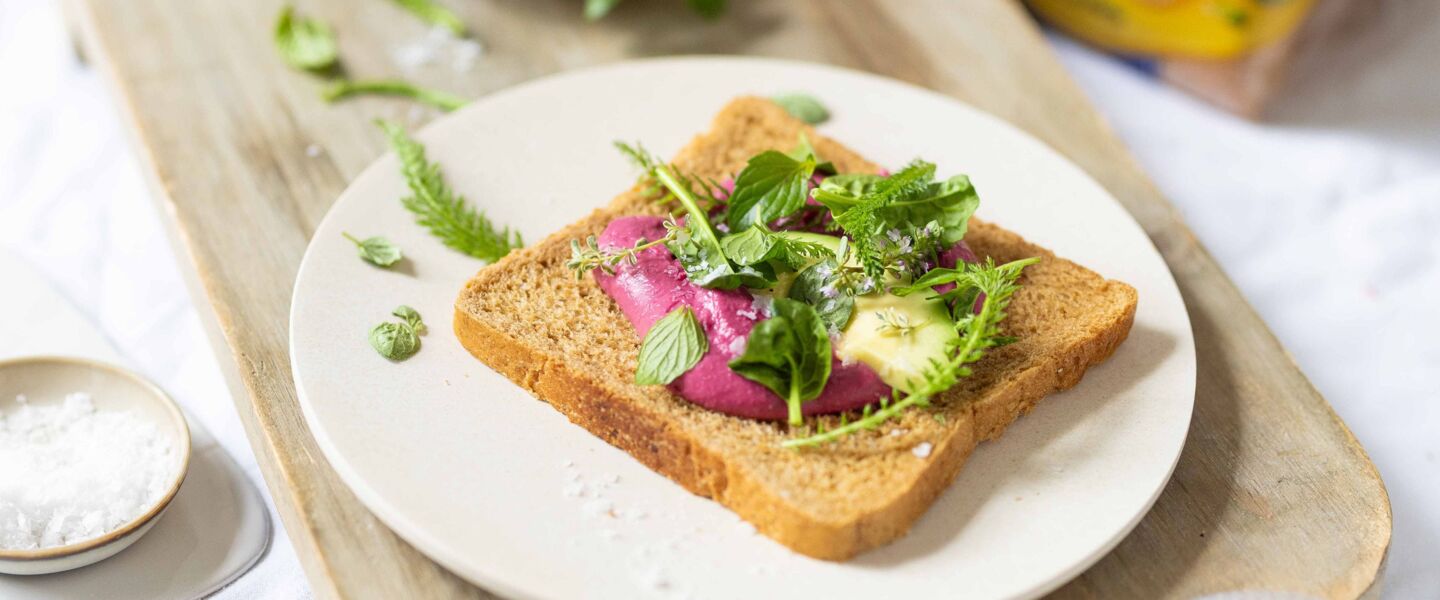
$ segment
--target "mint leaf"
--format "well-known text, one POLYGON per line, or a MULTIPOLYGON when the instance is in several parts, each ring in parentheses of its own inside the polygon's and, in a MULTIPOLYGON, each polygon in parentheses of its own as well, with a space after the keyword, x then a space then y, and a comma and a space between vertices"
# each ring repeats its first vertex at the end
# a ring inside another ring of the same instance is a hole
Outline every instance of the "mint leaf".
POLYGON ((854 297, 840 290, 836 280, 837 263, 832 259, 812 265, 799 272, 788 293, 790 299, 803 302, 814 308, 829 330, 836 331, 843 331, 849 322, 854 310, 854 297))
POLYGON ((393 361, 402 361, 414 355, 420 347, 419 335, 425 333, 426 329, 417 311, 402 304, 391 313, 404 320, 400 322, 384 322, 372 328, 368 337, 370 345, 382 356, 393 361))
POLYGON ((697 364, 708 350, 708 341, 703 327, 689 306, 681 306, 655 323, 644 338, 639 354, 635 382, 640 385, 661 385, 668 384, 697 364))
POLYGON ((403 206, 416 216, 417 223, 426 228, 446 246, 476 258, 492 263, 515 249, 523 246, 523 241, 519 233, 507 227, 498 229, 483 213, 472 208, 446 184, 437 164, 431 162, 426 158, 424 146, 412 139, 401 126, 384 120, 377 120, 377 124, 386 134, 393 149, 397 154, 410 194, 401 200, 403 206))
POLYGON ((787 402, 789 423, 798 425, 803 422, 801 404, 816 398, 822 393, 831 373, 831 342, 824 322, 812 307, 804 303, 779 297, 774 302, 775 315, 755 325, 748 338, 745 352, 728 363, 730 368, 738 374, 766 387, 787 402))
POLYGON ((736 178, 734 190, 729 200, 728 224, 733 231, 740 231, 758 223, 766 223, 791 214, 803 207, 807 198, 808 183, 817 165, 814 155, 798 160, 778 151, 767 151, 750 158, 746 166, 736 178))
POLYGON ((830 115, 826 107, 811 95, 802 93, 780 94, 772 97, 772 101, 784 108, 790 115, 810 125, 820 124, 828 120, 830 115))
POLYGON ((334 35, 328 26, 319 20, 296 15, 293 6, 287 5, 280 10, 274 29, 274 42, 281 56, 287 63, 296 68, 313 71, 323 71, 334 66, 338 59, 338 50, 334 35))
POLYGON ((395 3, 427 23, 445 28, 456 36, 464 36, 466 29, 464 23, 451 11, 431 0, 394 0, 395 3))
POLYGON ((353 243, 358 247, 360 257, 365 260, 380 267, 389 267, 400 261, 403 257, 400 248, 382 237, 372 237, 360 240, 342 231, 342 236, 353 243))

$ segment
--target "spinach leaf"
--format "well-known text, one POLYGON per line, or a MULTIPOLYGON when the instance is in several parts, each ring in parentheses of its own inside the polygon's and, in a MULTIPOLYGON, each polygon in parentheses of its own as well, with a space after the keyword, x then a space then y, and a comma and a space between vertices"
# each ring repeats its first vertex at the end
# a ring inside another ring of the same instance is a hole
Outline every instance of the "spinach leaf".
POLYGON ((837 267, 834 260, 826 260, 810 266, 801 271, 791 286, 788 294, 790 299, 803 302, 814 308, 829 330, 843 331, 848 324, 854 309, 854 297, 838 289, 835 274, 837 267))
POLYGON ((731 361, 729 365, 736 373, 768 388, 787 402, 789 423, 796 425, 803 423, 801 403, 817 398, 824 389, 831 372, 831 344, 825 324, 816 311, 805 303, 778 297, 774 302, 775 314, 771 318, 756 324, 747 341, 745 352, 731 361))

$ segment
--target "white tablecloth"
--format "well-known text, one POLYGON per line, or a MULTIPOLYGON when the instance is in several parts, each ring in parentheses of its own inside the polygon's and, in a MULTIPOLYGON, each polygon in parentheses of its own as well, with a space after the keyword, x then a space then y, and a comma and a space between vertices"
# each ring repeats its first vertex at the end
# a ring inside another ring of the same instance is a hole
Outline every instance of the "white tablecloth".
MULTIPOLYGON (((1440 205, 1440 81, 1433 61, 1440 56, 1440 3, 1390 2, 1380 21, 1348 43, 1332 48, 1291 86, 1291 96, 1278 102, 1271 121, 1262 126, 1235 119, 1148 80, 1127 67, 1062 40, 1055 41, 1067 66, 1315 383, 1363 442, 1387 482, 1396 518, 1386 589, 1394 598, 1435 598, 1440 588, 1440 430, 1440 205)), ((135 363, 201 419, 260 486, 258 470, 172 254, 109 95, 94 72, 75 61, 56 6, 50 1, 7 0, 0 13, 0 243, 33 264, 95 321, 135 363)), ((310 595, 284 531, 278 531, 270 552, 253 571, 219 595, 226 598, 296 598, 310 595)))

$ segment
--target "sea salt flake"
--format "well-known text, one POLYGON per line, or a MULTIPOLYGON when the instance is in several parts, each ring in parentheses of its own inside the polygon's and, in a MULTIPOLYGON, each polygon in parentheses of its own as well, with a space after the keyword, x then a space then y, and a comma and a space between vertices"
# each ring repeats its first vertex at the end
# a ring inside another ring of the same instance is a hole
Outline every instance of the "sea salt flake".
POLYGON ((97 410, 90 395, 76 392, 57 404, 37 405, 17 396, 18 409, 0 415, 0 549, 29 550, 74 544, 112 532, 144 514, 167 494, 181 460, 171 438, 156 425, 131 412, 97 410))
POLYGON ((912 454, 920 458, 927 458, 931 453, 933 446, 930 442, 921 442, 912 448, 912 454))

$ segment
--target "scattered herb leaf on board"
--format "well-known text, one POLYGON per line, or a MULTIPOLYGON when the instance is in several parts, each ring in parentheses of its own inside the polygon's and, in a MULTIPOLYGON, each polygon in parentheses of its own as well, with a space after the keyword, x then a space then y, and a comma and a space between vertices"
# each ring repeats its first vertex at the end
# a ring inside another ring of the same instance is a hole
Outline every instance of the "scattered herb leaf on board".
POLYGON ((418 312, 406 305, 400 305, 391 314, 401 318, 402 322, 385 322, 375 326, 369 333, 369 343, 382 356, 393 361, 403 361, 414 355, 420 347, 420 335, 426 332, 426 328, 418 312))
POLYGON ((380 267, 390 267, 403 259, 401 249, 382 237, 377 236, 364 239, 358 239, 342 231, 342 236, 349 240, 357 246, 361 258, 380 267))
POLYGON ((429 24, 444 27, 456 36, 463 36, 466 32, 466 28, 463 22, 453 12, 431 0, 392 0, 397 4, 429 24))
POLYGON ((772 101, 779 105, 794 117, 808 124, 814 125, 822 123, 828 120, 830 116, 828 109, 814 97, 808 94, 800 93, 789 93, 772 96, 772 101))
POLYGON ((426 228, 448 247, 476 258, 492 263, 508 254, 512 250, 524 246, 520 233, 507 227, 497 228, 484 214, 468 205, 463 198, 455 194, 444 181, 438 165, 427 160, 424 147, 409 136, 402 126, 379 119, 377 123, 386 134, 401 163, 401 169, 411 193, 402 199, 403 206, 415 215, 418 223, 426 228))
MULTIPOLYGON (((698 15, 708 19, 712 19, 722 15, 726 8, 727 0, 685 0, 685 4, 698 15)), ((595 21, 604 17, 619 4, 621 0, 584 0, 583 16, 590 21, 595 21)))
POLYGON ((293 67, 311 71, 321 71, 331 68, 337 63, 338 55, 336 40, 330 28, 320 20, 297 15, 292 6, 287 4, 280 11, 274 29, 274 42, 282 58, 293 67))
POLYGON ((661 385, 668 384, 697 364, 708 350, 708 341, 704 329, 689 306, 682 306, 668 314, 653 325, 644 338, 639 353, 635 382, 640 385, 661 385))
POLYGON ((401 80, 357 80, 341 79, 331 84, 323 93, 323 98, 328 102, 334 102, 358 95, 378 95, 403 97, 434 106, 447 112, 464 106, 468 101, 461 97, 446 92, 423 87, 401 80))

